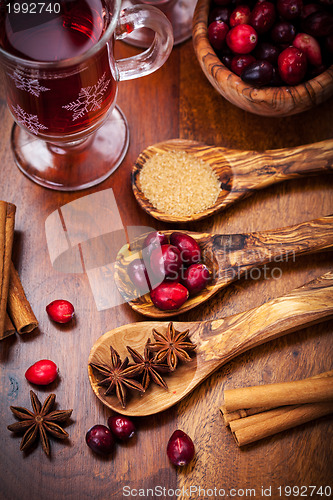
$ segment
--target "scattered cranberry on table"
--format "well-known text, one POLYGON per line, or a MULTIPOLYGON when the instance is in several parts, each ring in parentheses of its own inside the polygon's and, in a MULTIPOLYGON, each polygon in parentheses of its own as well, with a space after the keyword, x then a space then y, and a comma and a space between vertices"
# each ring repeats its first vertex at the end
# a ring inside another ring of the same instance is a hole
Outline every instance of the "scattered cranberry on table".
POLYGON ((136 430, 133 422, 128 417, 120 415, 116 415, 108 417, 108 425, 111 431, 114 436, 122 441, 127 441, 135 435, 136 430))
POLYGON ((113 435, 110 429, 103 425, 98 424, 92 427, 86 434, 86 442, 89 448, 94 452, 100 455, 106 456, 110 454, 113 450, 115 444, 113 435))
POLYGON ((179 466, 184 466, 189 464, 193 459, 195 454, 195 450, 193 442, 189 436, 181 430, 176 430, 172 435, 169 440, 167 447, 167 455, 172 464, 179 466))
POLYGON ((246 82, 258 87, 265 86, 297 85, 322 73, 333 63, 333 6, 331 0, 280 0, 274 1, 256 0, 213 0, 208 20, 208 39, 223 64, 246 82))
POLYGON ((74 316, 74 307, 70 302, 66 300, 59 299, 53 301, 46 306, 46 311, 50 318, 55 322, 63 324, 70 322, 74 316))
POLYGON ((26 379, 31 383, 37 385, 47 385, 53 382, 57 378, 58 374, 58 370, 57 365, 52 361, 47 359, 43 359, 38 361, 28 368, 25 374, 26 379))

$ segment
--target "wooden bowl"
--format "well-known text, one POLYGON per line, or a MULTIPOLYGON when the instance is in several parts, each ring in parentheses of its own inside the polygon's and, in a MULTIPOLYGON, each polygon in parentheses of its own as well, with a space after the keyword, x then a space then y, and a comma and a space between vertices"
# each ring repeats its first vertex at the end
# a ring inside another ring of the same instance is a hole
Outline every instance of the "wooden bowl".
POLYGON ((257 88, 244 82, 224 65, 217 56, 208 39, 207 24, 211 0, 198 0, 193 19, 193 42, 196 55, 203 71, 210 82, 221 95, 233 104, 245 110, 259 115, 277 117, 293 115, 307 110, 321 103, 333 95, 333 65, 320 75, 296 86, 270 87, 257 88))

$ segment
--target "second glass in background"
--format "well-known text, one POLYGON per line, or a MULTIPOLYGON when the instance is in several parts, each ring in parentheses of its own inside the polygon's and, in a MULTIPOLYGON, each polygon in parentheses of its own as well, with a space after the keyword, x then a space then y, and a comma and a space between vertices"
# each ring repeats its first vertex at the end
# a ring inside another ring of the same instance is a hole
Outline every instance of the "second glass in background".
MULTIPOLYGON (((150 5, 159 8, 166 16, 172 24, 174 37, 174 45, 178 44, 188 39, 192 36, 192 24, 193 16, 197 0, 122 0, 122 8, 132 7, 135 5, 150 5)), ((153 38, 153 34, 150 30, 143 28, 126 37, 126 43, 139 47, 148 47, 151 43, 153 38)))

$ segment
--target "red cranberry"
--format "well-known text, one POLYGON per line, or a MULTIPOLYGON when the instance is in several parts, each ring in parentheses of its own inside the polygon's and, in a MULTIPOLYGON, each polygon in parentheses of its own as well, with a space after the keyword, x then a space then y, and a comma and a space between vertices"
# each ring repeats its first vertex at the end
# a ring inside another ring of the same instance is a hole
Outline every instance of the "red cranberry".
POLYGON ((135 286, 135 287, 141 291, 145 291, 146 292, 151 289, 151 286, 146 267, 142 259, 137 258, 130 262, 127 269, 129 278, 135 286))
POLYGON ((255 57, 260 60, 265 60, 269 62, 273 65, 276 65, 279 53, 279 49, 274 45, 270 43, 266 42, 261 42, 263 43, 258 44, 255 50, 255 57))
POLYGON ((250 20, 250 24, 255 28, 256 32, 260 34, 265 33, 270 30, 274 23, 276 18, 275 7, 273 3, 266 1, 261 2, 257 2, 254 8, 251 13, 250 20))
POLYGON ((250 14, 251 13, 250 8, 248 5, 238 5, 231 14, 230 16, 229 23, 231 27, 234 27, 240 24, 249 24, 250 14))
POLYGON ((184 466, 189 464, 194 458, 195 450, 193 442, 187 434, 180 430, 176 430, 171 436, 167 445, 167 453, 168 457, 172 464, 179 466, 184 466))
POLYGON ((315 37, 322 37, 331 35, 333 32, 333 14, 329 12, 323 11, 318 11, 308 16, 304 19, 302 23, 302 27, 303 31, 315 37))
POLYGON ((302 10, 301 17, 303 19, 310 15, 311 14, 320 10, 320 6, 317 4, 312 3, 304 5, 302 10))
POLYGON ((283 22, 276 23, 271 32, 271 37, 274 42, 279 44, 283 44, 285 43, 290 44, 294 40, 296 33, 295 27, 290 23, 285 21, 281 21, 283 22))
POLYGON ((225 39, 226 35, 229 30, 228 26, 225 22, 221 21, 213 21, 208 27, 208 37, 209 41, 214 49, 218 50, 222 49, 225 43, 225 39))
POLYGON ((63 323, 61 324, 68 323, 73 318, 74 314, 74 307, 70 302, 66 300, 59 299, 53 301, 46 307, 46 311, 50 318, 54 321, 58 323, 63 323))
POLYGON ((94 425, 86 434, 86 442, 90 449, 96 453, 102 455, 109 455, 113 451, 114 445, 114 439, 112 434, 109 428, 103 425, 94 425))
POLYGON ((303 33, 298 33, 295 38, 293 42, 293 46, 297 48, 302 50, 305 54, 309 63, 315 66, 321 66, 322 62, 322 59, 320 46, 316 39, 310 35, 303 33))
POLYGON ((155 288, 150 292, 150 296, 152 301, 156 307, 162 310, 174 310, 178 309, 185 303, 189 296, 189 292, 182 284, 178 283, 171 283, 163 282, 155 288))
POLYGON ((242 80, 253 85, 258 86, 268 85, 271 81, 273 76, 273 68, 272 64, 267 61, 255 61, 246 68, 243 72, 241 76, 242 80))
POLYGON ((208 282, 210 278, 210 274, 207 266, 201 263, 193 264, 186 270, 183 280, 183 283, 188 290, 191 296, 192 295, 199 292, 204 289, 208 282))
POLYGON ((210 12, 208 20, 208 25, 212 23, 214 21, 222 21, 228 24, 229 20, 230 12, 231 12, 230 8, 226 7, 216 7, 210 12))
POLYGON ((302 11, 303 5, 303 4, 302 0, 277 0, 277 9, 280 15, 285 19, 289 20, 294 19, 298 17, 300 17, 302 11))
POLYGON ((236 26, 229 31, 227 35, 226 40, 228 46, 232 50, 237 54, 246 54, 252 51, 255 47, 257 43, 258 37, 256 32, 253 27, 247 24, 243 24, 236 26))
POLYGON ((53 382, 57 378, 58 372, 57 365, 53 361, 46 359, 38 361, 28 368, 25 374, 26 379, 32 384, 41 385, 47 385, 53 382))
POLYGON ((251 63, 255 61, 255 59, 252 55, 248 54, 244 54, 246 55, 238 55, 233 58, 231 62, 231 70, 236 74, 237 74, 239 77, 244 70, 244 69, 250 65, 251 63))
POLYGON ((279 73, 283 81, 289 85, 296 85, 302 81, 305 75, 307 67, 307 60, 304 52, 296 47, 288 47, 279 55, 278 60, 278 65, 279 73))
POLYGON ((152 252, 150 262, 151 269, 154 274, 159 277, 167 276, 174 277, 178 276, 178 274, 181 264, 181 256, 178 248, 174 246, 169 244, 165 244, 159 248, 155 248, 152 252))
POLYGON ((114 436, 123 441, 126 441, 134 436, 136 430, 132 420, 125 416, 116 415, 118 416, 110 416, 108 419, 108 425, 110 429, 114 436))
POLYGON ((199 246, 195 239, 189 235, 185 233, 179 232, 173 232, 170 237, 170 243, 176 247, 177 247, 180 253, 182 263, 186 265, 192 264, 200 261, 201 257, 201 251, 199 246))
POLYGON ((231 53, 222 53, 221 57, 220 55, 221 61, 226 67, 230 69, 231 68, 231 64, 233 57, 233 55, 231 51, 229 52, 231 53))
POLYGON ((161 245, 168 244, 168 239, 166 235, 158 231, 156 231, 148 234, 144 241, 143 246, 143 250, 145 254, 146 255, 150 256, 152 252, 153 249, 157 247, 159 248, 161 245))

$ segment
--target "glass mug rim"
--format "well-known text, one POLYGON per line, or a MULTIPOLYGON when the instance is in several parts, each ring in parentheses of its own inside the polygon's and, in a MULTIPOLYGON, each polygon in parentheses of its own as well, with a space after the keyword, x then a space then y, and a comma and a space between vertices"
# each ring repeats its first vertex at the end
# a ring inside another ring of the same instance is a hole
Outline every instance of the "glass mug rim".
POLYGON ((114 14, 111 19, 109 25, 102 36, 97 43, 81 54, 73 57, 56 61, 36 61, 13 55, 5 50, 0 45, 0 57, 2 56, 19 65, 26 67, 43 69, 58 68, 64 68, 80 64, 92 56, 98 53, 103 46, 109 41, 116 27, 121 9, 121 0, 114 0, 114 14))

